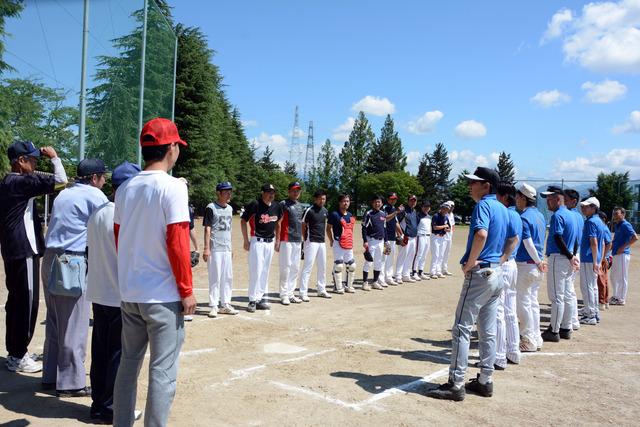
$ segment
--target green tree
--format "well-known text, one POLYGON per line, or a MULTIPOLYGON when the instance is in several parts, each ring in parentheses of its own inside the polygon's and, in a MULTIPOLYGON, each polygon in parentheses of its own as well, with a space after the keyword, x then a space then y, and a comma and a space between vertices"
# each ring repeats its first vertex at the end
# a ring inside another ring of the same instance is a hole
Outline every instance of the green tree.
POLYGON ((469 192, 468 181, 465 177, 465 175, 471 173, 465 169, 458 176, 451 188, 451 198, 455 203, 455 213, 463 217, 471 216, 475 203, 471 197, 469 192))
POLYGON ((4 62, 3 57, 5 49, 4 43, 4 39, 6 35, 5 26, 6 18, 17 17, 23 9, 23 2, 19 0, 0 0, 0 75, 3 71, 12 70, 12 67, 8 63, 4 62))
POLYGON ((367 158, 367 163, 366 167, 367 173, 379 173, 387 171, 391 171, 396 172, 403 171, 406 166, 406 156, 404 153, 401 140, 394 128, 394 122, 390 115, 387 115, 379 137, 372 145, 367 158))
POLYGON ((284 165, 283 170, 285 173, 291 176, 296 176, 297 174, 296 167, 295 163, 291 162, 287 160, 284 165))
POLYGON ((280 167, 273 159, 273 150, 267 145, 264 150, 262 157, 258 160, 257 164, 265 173, 270 174, 277 171, 281 171, 280 167))
POLYGON ((432 203, 437 204, 444 202, 449 198, 451 183, 449 176, 452 169, 452 165, 449 159, 447 150, 442 143, 438 143, 432 153, 425 153, 419 164, 417 178, 423 188, 423 192, 424 196, 431 200, 432 203))
POLYGON ((359 187, 361 192, 362 200, 368 200, 375 195, 381 195, 384 197, 390 190, 398 193, 399 203, 406 203, 407 197, 411 194, 420 194, 423 188, 416 177, 404 171, 398 172, 392 172, 388 171, 377 174, 366 174, 359 179, 359 187))
POLYGON ((633 193, 629 183, 629 172, 614 172, 608 174, 602 173, 598 173, 596 188, 589 190, 590 196, 595 196, 600 201, 600 209, 610 217, 614 207, 621 207, 629 209, 633 200, 633 193))
POLYGON ((511 155, 503 151, 499 155, 497 166, 497 171, 499 175, 501 180, 509 183, 513 185, 515 181, 515 169, 513 161, 511 159, 511 155))
POLYGON ((369 154, 370 149, 375 139, 371 126, 364 113, 360 111, 348 139, 345 143, 339 156, 342 167, 340 179, 341 190, 351 195, 352 199, 351 207, 355 213, 362 200, 359 194, 359 180, 366 172, 365 165, 365 160, 369 154))

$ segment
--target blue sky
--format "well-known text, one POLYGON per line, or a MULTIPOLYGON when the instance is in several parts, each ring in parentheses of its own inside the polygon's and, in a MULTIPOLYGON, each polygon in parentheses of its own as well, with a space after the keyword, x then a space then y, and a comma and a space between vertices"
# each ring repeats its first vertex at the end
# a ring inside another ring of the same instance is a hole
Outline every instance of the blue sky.
MULTIPOLYGON (((300 107, 301 142, 305 144, 307 123, 313 120, 317 145, 329 137, 336 146, 341 145, 359 108, 364 109, 378 134, 386 114, 391 112, 409 157, 409 169, 415 172, 419 158, 437 142, 444 142, 454 161, 454 171, 481 165, 494 165, 497 151, 511 152, 521 179, 529 177, 591 179, 601 170, 629 170, 640 179, 640 0, 629 0, 591 3, 574 1, 481 2, 471 1, 443 2, 407 1, 394 3, 376 1, 249 1, 239 2, 173 1, 175 21, 202 28, 216 54, 214 60, 223 73, 230 101, 239 107, 246 124, 246 133, 262 147, 268 144, 275 148, 278 161, 287 159, 295 105, 300 107)), ((15 21, 7 25, 13 35, 6 47, 31 65, 6 57, 23 74, 37 75, 51 85, 52 77, 72 90, 78 88, 82 1, 28 0, 22 23, 15 21)), ((90 56, 109 52, 109 36, 128 29, 131 24, 125 12, 139 2, 93 0, 90 56)))

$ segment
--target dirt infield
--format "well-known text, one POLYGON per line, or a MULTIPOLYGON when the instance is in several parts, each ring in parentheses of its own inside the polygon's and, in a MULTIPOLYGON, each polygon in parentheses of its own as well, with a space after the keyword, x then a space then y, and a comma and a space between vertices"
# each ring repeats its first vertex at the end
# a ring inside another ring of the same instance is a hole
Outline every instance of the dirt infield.
MULTIPOLYGON (((438 401, 424 397, 421 392, 446 379, 450 346, 450 328, 463 277, 457 265, 465 246, 467 228, 460 228, 455 235, 450 264, 456 274, 450 278, 412 283, 377 291, 338 295, 329 300, 311 297, 311 302, 287 307, 277 304, 278 256, 274 256, 269 287, 274 304, 270 312, 246 313, 248 265, 236 217, 234 221, 234 304, 242 313, 210 320, 206 315, 207 295, 206 264, 196 266, 194 287, 202 310, 187 327, 187 336, 181 354, 177 393, 168 425, 179 426, 401 425, 406 426, 437 424, 544 425, 599 425, 604 424, 635 425, 640 415, 640 329, 638 279, 640 272, 640 248, 632 255, 629 298, 625 307, 613 306, 603 313, 599 326, 585 326, 569 341, 546 343, 541 352, 525 356, 521 364, 495 374, 495 396, 489 399, 470 395, 461 403, 438 401)), ((60 399, 40 390, 40 375, 17 375, 2 368, 0 372, 0 421, 15 425, 69 426, 88 423, 90 398, 60 399)), ((147 364, 143 365, 138 390, 138 407, 142 410, 146 394, 147 364)), ((30 351, 42 352, 44 326, 39 324, 30 351)), ((550 317, 545 285, 540 297, 544 327, 550 317)), ((45 306, 41 298, 39 321, 45 320, 45 306)), ((472 364, 477 359, 477 345, 472 342, 472 364)), ((358 247, 357 266, 361 271, 362 250, 358 247)), ((0 303, 6 301, 6 289, 2 285, 0 303)), ((476 375, 477 368, 469 368, 468 377, 476 375)), ((0 322, 0 333, 4 335, 4 317, 0 322)))

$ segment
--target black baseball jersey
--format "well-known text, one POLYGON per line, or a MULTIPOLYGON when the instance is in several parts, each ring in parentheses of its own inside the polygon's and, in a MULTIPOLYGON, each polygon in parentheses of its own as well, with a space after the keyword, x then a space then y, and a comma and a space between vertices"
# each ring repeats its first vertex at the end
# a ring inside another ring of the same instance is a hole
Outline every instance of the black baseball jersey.
POLYGON ((326 208, 313 205, 304 212, 303 221, 307 226, 307 234, 309 242, 324 243, 325 241, 325 234, 328 212, 326 208))
POLYGON ((266 205, 262 199, 257 199, 248 204, 241 218, 249 223, 250 227, 251 235, 262 238, 273 239, 275 236, 275 230, 276 224, 282 216, 282 209, 280 204, 274 201, 270 205, 266 205))
POLYGON ((280 236, 280 240, 284 242, 301 242, 302 240, 301 232, 302 224, 302 218, 304 214, 304 208, 300 202, 288 199, 280 202, 283 210, 283 219, 281 225, 280 236))
POLYGON ((46 194, 53 193, 55 185, 54 175, 44 176, 37 174, 25 174, 9 173, 0 182, 0 243, 3 259, 19 259, 43 254, 44 248, 44 239, 42 231, 41 221, 36 208, 34 198, 46 194))
POLYGON ((377 240, 387 240, 385 231, 386 219, 386 213, 381 210, 369 210, 364 216, 362 222, 362 233, 364 242, 367 242, 370 237, 377 240))

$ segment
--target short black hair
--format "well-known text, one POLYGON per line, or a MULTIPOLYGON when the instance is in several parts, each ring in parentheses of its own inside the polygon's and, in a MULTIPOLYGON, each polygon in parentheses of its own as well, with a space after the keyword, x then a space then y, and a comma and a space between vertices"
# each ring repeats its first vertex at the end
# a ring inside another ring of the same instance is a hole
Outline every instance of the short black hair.
POLYGON ((572 189, 565 189, 564 192, 565 196, 569 198, 574 200, 579 201, 580 197, 579 193, 576 190, 572 189))
POLYGON ((607 214, 602 211, 599 211, 598 214, 601 220, 606 224, 608 220, 607 214))
POLYGON ((616 211, 620 211, 624 217, 625 215, 626 217, 626 209, 622 207, 616 207, 612 210, 615 212, 616 211))
POLYGON ((145 162, 149 162, 160 161, 164 159, 171 145, 172 144, 164 144, 166 145, 146 146, 141 147, 142 158, 145 162))
POLYGON ((370 198, 370 202, 372 202, 378 200, 382 201, 384 200, 382 196, 378 195, 374 195, 370 198))
POLYGON ((350 201, 350 195, 349 195, 345 193, 341 193, 338 197, 338 202, 342 202, 343 200, 348 198, 350 201))
POLYGON ((509 206, 515 206, 515 200, 516 190, 514 185, 509 182, 504 181, 500 181, 498 185, 497 192, 498 195, 507 197, 509 206))
POLYGON ((317 198, 322 196, 326 196, 326 192, 324 190, 320 189, 319 189, 315 191, 313 195, 313 198, 317 198))

